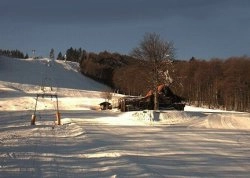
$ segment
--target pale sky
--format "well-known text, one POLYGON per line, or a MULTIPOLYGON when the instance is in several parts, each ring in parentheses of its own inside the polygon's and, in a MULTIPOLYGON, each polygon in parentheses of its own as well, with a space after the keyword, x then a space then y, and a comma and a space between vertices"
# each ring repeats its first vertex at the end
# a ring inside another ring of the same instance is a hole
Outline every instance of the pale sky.
POLYGON ((129 54, 139 43, 143 38, 144 34, 154 32, 158 34, 166 41, 173 41, 176 49, 176 55, 178 59, 189 59, 193 56, 198 58, 209 59, 215 57, 224 58, 235 56, 250 55, 250 0, 1 0, 0 5, 0 49, 18 49, 31 55, 34 48, 37 54, 45 57, 49 55, 50 49, 54 47, 56 55, 60 52, 64 53, 66 49, 71 47, 84 49, 88 51, 98 52, 106 50, 112 52, 117 52, 123 54, 129 54))

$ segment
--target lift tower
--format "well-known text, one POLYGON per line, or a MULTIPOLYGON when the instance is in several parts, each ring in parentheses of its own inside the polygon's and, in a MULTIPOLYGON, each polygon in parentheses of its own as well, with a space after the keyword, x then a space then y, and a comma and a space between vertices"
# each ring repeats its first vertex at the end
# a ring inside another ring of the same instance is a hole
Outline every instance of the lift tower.
POLYGON ((51 76, 48 76, 48 69, 53 72, 53 69, 50 69, 54 67, 54 61, 53 61, 49 59, 47 61, 43 62, 45 66, 45 69, 43 73, 42 74, 42 78, 41 87, 39 92, 37 92, 36 96, 36 100, 35 104, 34 111, 31 118, 31 125, 35 125, 36 119, 37 105, 40 97, 41 98, 55 98, 56 100, 56 106, 55 110, 56 114, 55 113, 56 118, 56 122, 55 120, 56 125, 61 125, 61 120, 59 110, 58 100, 58 96, 55 89, 52 87, 52 83, 51 76))

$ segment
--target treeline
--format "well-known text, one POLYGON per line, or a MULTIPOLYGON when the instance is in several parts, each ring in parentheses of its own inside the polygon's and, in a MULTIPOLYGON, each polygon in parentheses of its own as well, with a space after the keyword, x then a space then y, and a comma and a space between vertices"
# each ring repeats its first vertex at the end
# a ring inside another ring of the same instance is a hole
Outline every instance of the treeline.
POLYGON ((0 49, 0 55, 9 57, 18 58, 28 58, 28 57, 27 53, 25 56, 24 53, 18 50, 6 50, 0 49))
MULTIPOLYGON (((187 103, 198 106, 204 106, 210 108, 219 108, 228 110, 245 111, 250 111, 250 57, 233 57, 225 60, 221 59, 202 60, 192 59, 188 61, 173 61, 173 71, 169 70, 171 76, 174 82, 169 86, 176 94, 186 99, 187 103)), ((149 73, 148 68, 142 68, 140 64, 135 65, 124 66, 115 70, 113 74, 113 85, 121 91, 127 94, 136 95, 145 95, 150 90, 149 85, 149 73)))
POLYGON ((127 55, 122 55, 118 53, 112 53, 105 51, 98 53, 91 52, 87 52, 86 50, 79 48, 75 48, 69 47, 71 48, 67 49, 65 55, 64 54, 63 56, 61 52, 58 53, 57 60, 64 60, 68 61, 77 62, 79 63, 82 74, 83 74, 91 78, 107 85, 113 88, 117 88, 117 87, 113 81, 113 77, 115 70, 125 66, 130 66, 134 63, 136 63, 136 60, 135 60, 131 57, 127 55))
MULTIPOLYGON (((244 57, 234 57, 226 59, 221 59, 201 60, 193 58, 188 61, 173 61, 173 70, 169 70, 171 76, 174 82, 169 86, 176 94, 186 98, 186 102, 198 106, 206 106, 210 108, 220 108, 228 110, 246 111, 250 111, 250 57, 242 56, 244 57)), ((150 78, 149 76, 152 72, 148 70, 147 65, 142 65, 140 61, 130 56, 116 53, 111 53, 106 51, 98 53, 86 52, 85 50, 73 48, 67 51, 67 60, 69 60, 68 56, 74 56, 72 61, 79 61, 80 67, 83 74, 110 86, 120 93, 134 95, 140 95, 144 96, 151 88, 149 88, 150 78)))
POLYGON ((183 61, 175 63, 176 79, 174 80, 179 81, 173 84, 176 91, 186 98, 189 103, 194 104, 198 106, 206 106, 210 108, 222 108, 228 110, 246 111, 250 111, 250 57, 233 57, 225 60, 217 59, 213 59, 208 61, 200 60, 193 59, 189 61, 183 61))
POLYGON ((98 53, 100 54, 92 53, 87 53, 83 55, 82 56, 80 63, 81 72, 85 75, 90 77, 96 80, 106 84, 112 87, 113 88, 118 88, 114 82, 113 79, 115 71, 116 70, 118 70, 124 66, 130 66, 134 63, 137 62, 131 57, 126 55, 122 55, 117 53, 110 53, 106 51, 102 52, 98 53))
POLYGON ((65 60, 69 61, 76 62, 80 63, 80 61, 86 58, 87 52, 85 50, 81 49, 82 48, 77 49, 70 47, 72 48, 67 49, 66 54, 63 56, 61 52, 58 53, 57 60, 65 60))

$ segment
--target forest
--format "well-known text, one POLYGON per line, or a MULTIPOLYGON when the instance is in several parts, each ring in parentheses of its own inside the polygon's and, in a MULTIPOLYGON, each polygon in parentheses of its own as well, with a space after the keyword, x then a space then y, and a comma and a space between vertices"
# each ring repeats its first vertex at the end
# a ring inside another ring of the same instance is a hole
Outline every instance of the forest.
POLYGON ((10 50, 0 49, 0 57, 1 55, 4 56, 16 58, 28 58, 28 55, 27 54, 24 56, 23 52, 22 52, 18 50, 10 50))
MULTIPOLYGON (((210 108, 218 108, 228 110, 245 111, 250 112, 250 57, 246 56, 242 56, 240 57, 232 57, 225 59, 216 58, 208 60, 197 59, 193 57, 189 60, 174 60, 169 71, 171 77, 174 81, 169 86, 176 94, 184 98, 187 103, 197 106, 204 106, 210 108)), ((71 47, 66 52, 67 60, 71 61, 78 62, 82 73, 83 74, 107 85, 114 89, 112 91, 124 94, 138 96, 144 96, 148 91, 152 89, 152 85, 150 85, 150 76, 152 73, 148 67, 151 64, 146 61, 142 64, 141 61, 129 55, 124 55, 117 53, 113 53, 106 51, 100 52, 100 53, 88 52, 80 48, 78 50, 71 47)), ((28 55, 24 56, 24 54, 18 50, 0 50, 0 55, 19 58, 27 58, 28 55)), ((65 60, 65 58, 60 51, 57 57, 58 60, 65 60)))
POLYGON ((245 111, 250 111, 250 58, 246 56, 241 57, 233 57, 226 59, 212 59, 208 61, 202 60, 197 60, 193 58, 189 61, 183 61, 175 63, 175 70, 176 84, 172 85, 174 86, 176 91, 186 98, 188 103, 194 104, 198 106, 206 106, 210 108, 220 108, 228 110, 245 111))
MULTIPOLYGON (((185 98, 186 102, 198 106, 204 106, 210 108, 218 108, 227 110, 246 111, 250 112, 250 57, 246 56, 240 57, 233 57, 226 59, 213 59, 207 60, 197 59, 193 57, 189 60, 174 60, 172 66, 173 70, 170 71, 170 75, 174 81, 170 84, 170 88, 178 95, 185 98)), ((112 53, 105 51, 97 54, 92 52, 88 54, 85 50, 83 55, 79 61, 80 67, 83 74, 110 86, 117 92, 124 94, 139 96, 144 96, 150 90, 149 79, 150 72, 146 66, 141 64, 140 61, 128 55, 123 55, 116 53, 112 53)))

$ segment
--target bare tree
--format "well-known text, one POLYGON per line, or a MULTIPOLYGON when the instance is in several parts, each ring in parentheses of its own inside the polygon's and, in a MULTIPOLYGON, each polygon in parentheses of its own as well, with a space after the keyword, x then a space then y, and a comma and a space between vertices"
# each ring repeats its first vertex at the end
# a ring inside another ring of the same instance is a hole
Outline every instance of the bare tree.
POLYGON ((172 79, 169 74, 170 74, 173 67, 172 62, 174 58, 174 54, 175 50, 174 47, 173 42, 169 42, 164 40, 159 37, 161 36, 155 33, 146 33, 143 39, 139 44, 139 46, 132 50, 132 56, 142 61, 142 67, 146 67, 148 69, 148 73, 150 86, 154 92, 154 108, 155 110, 159 109, 158 87, 159 84, 164 84, 162 83, 168 84, 172 83, 172 79))
POLYGON ((105 100, 105 101, 109 102, 112 98, 113 94, 112 96, 112 91, 107 89, 108 90, 103 91, 101 94, 101 95, 105 100))

